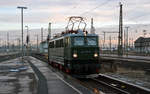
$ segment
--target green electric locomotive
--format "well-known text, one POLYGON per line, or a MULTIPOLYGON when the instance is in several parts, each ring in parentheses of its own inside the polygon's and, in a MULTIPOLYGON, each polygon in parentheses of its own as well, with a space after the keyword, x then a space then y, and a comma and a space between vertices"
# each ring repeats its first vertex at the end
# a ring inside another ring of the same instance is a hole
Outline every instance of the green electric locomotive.
POLYGON ((70 30, 66 33, 54 38, 49 41, 48 58, 50 64, 54 66, 64 70, 69 73, 80 75, 86 75, 95 74, 99 73, 100 68, 99 57, 99 52, 98 35, 94 34, 88 34, 87 31, 79 29, 77 30, 70 30))

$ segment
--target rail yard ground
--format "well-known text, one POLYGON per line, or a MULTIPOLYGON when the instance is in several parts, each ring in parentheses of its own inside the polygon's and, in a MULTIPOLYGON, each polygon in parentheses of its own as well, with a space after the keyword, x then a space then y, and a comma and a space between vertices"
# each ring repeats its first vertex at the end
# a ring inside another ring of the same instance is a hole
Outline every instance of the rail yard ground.
POLYGON ((144 87, 150 88, 150 62, 149 64, 150 60, 149 57, 143 56, 130 56, 132 55, 119 57, 116 55, 101 55, 101 59, 108 60, 107 63, 109 60, 112 61, 117 62, 117 70, 113 72, 110 69, 107 65, 109 64, 105 64, 103 68, 103 74, 104 72, 108 75, 110 75, 119 79, 122 79, 128 81, 126 82, 130 82, 144 87))
POLYGON ((149 88, 150 90, 150 75, 148 75, 144 72, 146 71, 137 70, 134 70, 122 68, 118 68, 118 71, 114 73, 112 72, 106 72, 103 74, 108 75, 110 76, 124 81, 135 84, 136 85, 143 86, 141 87, 149 88))
POLYGON ((133 61, 135 62, 122 61, 120 60, 117 66, 117 70, 113 70, 109 67, 111 67, 111 64, 105 63, 107 64, 102 63, 104 64, 102 70, 101 68, 101 73, 103 73, 103 74, 111 76, 118 79, 123 80, 127 82, 132 83, 136 85, 137 85, 148 88, 150 89, 150 78, 149 71, 146 70, 150 67, 147 66, 150 66, 150 63, 140 62, 133 61))
MULTIPOLYGON (((98 83, 92 82, 92 83, 88 80, 86 80, 82 81, 83 79, 81 81, 83 82, 78 81, 78 79, 74 78, 69 75, 62 72, 58 70, 53 68, 43 61, 47 61, 45 57, 43 56, 33 56, 35 57, 28 56, 30 57, 26 56, 24 58, 24 63, 21 63, 21 58, 18 58, 9 60, 1 61, 0 64, 0 93, 5 94, 42 94, 40 93, 47 94, 72 94, 70 93, 77 94, 93 94, 93 90, 98 89, 98 92, 101 92, 100 94, 104 94, 102 92, 107 92, 106 94, 108 93, 108 90, 104 87, 101 85, 104 89, 100 89, 100 87, 95 87, 93 86, 97 86, 98 83), (37 59, 35 58, 40 57, 37 59), (59 87, 59 92, 58 90, 59 87)), ((132 69, 130 68, 122 67, 118 67, 117 71, 110 72, 110 68, 106 66, 102 66, 105 67, 100 71, 104 74, 117 79, 131 83, 138 86, 144 87, 148 89, 150 89, 150 75, 148 75, 145 71, 132 69)), ((114 92, 110 89, 109 93, 114 92)))

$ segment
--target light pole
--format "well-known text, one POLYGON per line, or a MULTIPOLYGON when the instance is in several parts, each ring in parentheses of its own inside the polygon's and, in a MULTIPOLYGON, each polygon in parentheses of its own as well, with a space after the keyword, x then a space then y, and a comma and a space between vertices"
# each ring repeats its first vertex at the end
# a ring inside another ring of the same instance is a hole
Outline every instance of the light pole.
POLYGON ((42 51, 41 49, 42 53, 44 51, 43 48, 43 42, 42 44, 43 40, 43 28, 41 28, 41 39, 42 51))
POLYGON ((29 30, 28 26, 24 26, 27 28, 27 35, 29 35, 29 30))
POLYGON ((27 28, 27 34, 26 38, 27 48, 27 57, 29 54, 29 48, 28 50, 29 46, 29 30, 28 26, 24 26, 27 28))
POLYGON ((23 7, 19 6, 16 8, 21 9, 21 22, 22 34, 22 64, 23 62, 23 45, 24 47, 23 42, 23 9, 27 9, 27 7, 23 7))
POLYGON ((9 52, 9 32, 7 32, 7 55, 9 52))
POLYGON ((37 33, 36 35, 34 35, 36 38, 36 50, 38 53, 39 47, 39 38, 37 37, 39 37, 37 33))

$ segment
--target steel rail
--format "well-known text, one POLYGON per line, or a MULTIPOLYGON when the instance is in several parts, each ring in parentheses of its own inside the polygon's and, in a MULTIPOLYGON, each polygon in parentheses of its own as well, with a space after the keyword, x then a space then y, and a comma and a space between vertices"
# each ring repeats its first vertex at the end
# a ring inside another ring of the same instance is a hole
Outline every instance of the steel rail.
POLYGON ((120 80, 116 78, 112 77, 102 74, 100 74, 98 78, 94 78, 94 80, 96 80, 98 82, 102 82, 107 83, 105 84, 111 86, 109 87, 117 88, 122 91, 122 90, 130 93, 127 94, 134 94, 132 93, 137 94, 150 94, 150 89, 145 88, 131 83, 125 82, 127 81, 120 80), (111 85, 113 84, 116 84, 116 86, 111 85), (120 87, 123 86, 124 86, 124 88, 120 87))
POLYGON ((113 86, 103 81, 98 80, 94 78, 91 79, 98 83, 106 86, 111 89, 115 90, 116 91, 120 94, 130 94, 130 93, 119 88, 113 86))

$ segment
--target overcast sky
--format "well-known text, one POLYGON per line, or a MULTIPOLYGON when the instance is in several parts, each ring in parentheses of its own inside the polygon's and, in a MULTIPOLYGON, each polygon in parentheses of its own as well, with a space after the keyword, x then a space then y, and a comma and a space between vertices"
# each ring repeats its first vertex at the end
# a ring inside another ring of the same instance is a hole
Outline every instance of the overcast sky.
MULTIPOLYGON (((18 7, 16 6, 25 6, 29 8, 25 10, 24 11, 24 26, 28 25, 30 30, 32 31, 33 30, 35 32, 31 32, 33 37, 32 38, 36 39, 35 34, 39 34, 40 36, 40 28, 44 26, 45 35, 47 34, 47 30, 46 30, 50 21, 52 24, 52 28, 65 28, 66 25, 68 20, 66 19, 70 16, 81 16, 85 17, 89 28, 90 26, 90 19, 94 17, 94 26, 97 28, 105 27, 109 27, 111 25, 118 25, 119 9, 119 2, 121 1, 123 5, 123 17, 124 23, 122 24, 150 24, 150 0, 0 0, 0 39, 2 39, 6 40, 7 31, 8 33, 9 31, 10 39, 15 39, 20 36, 20 32, 21 26, 20 24, 21 20, 21 10, 16 8, 18 7), (36 32, 39 31, 38 33, 36 32)), ((137 37, 143 33, 141 32, 137 35, 137 37)), ((25 38, 24 36, 24 40, 25 42, 25 38)), ((142 31, 143 27, 142 29, 140 31, 142 31)))
POLYGON ((16 6, 25 6, 29 8, 25 10, 24 11, 24 25, 29 25, 31 29, 32 28, 38 28, 43 27, 47 28, 48 24, 48 22, 52 22, 53 29, 54 28, 64 28, 67 22, 67 17, 74 15, 79 15, 87 18, 87 22, 89 23, 90 22, 90 18, 93 17, 94 19, 95 27, 99 27, 107 25, 114 25, 118 24, 119 6, 119 2, 122 1, 123 5, 124 17, 125 24, 132 23, 149 23, 150 17, 150 0, 4 0, 0 0, 0 31, 7 30, 13 30, 20 29, 20 10, 16 8, 18 7, 16 6))

